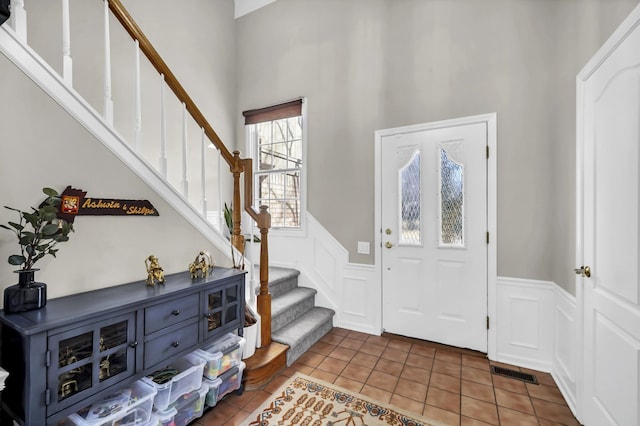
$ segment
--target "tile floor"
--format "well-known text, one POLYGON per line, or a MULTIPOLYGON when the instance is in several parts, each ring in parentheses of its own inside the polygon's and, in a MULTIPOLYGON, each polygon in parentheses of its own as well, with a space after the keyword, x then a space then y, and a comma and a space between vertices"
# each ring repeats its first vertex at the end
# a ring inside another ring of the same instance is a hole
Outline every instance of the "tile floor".
POLYGON ((215 407, 208 411, 191 426, 226 426, 239 424, 292 375, 297 371, 369 396, 382 402, 389 402, 408 411, 434 419, 448 425, 579 425, 549 374, 491 362, 480 353, 393 335, 374 336, 335 327, 291 366, 278 375, 263 389, 228 395, 215 407), (536 385, 490 373, 492 364, 533 373, 540 384, 536 385))

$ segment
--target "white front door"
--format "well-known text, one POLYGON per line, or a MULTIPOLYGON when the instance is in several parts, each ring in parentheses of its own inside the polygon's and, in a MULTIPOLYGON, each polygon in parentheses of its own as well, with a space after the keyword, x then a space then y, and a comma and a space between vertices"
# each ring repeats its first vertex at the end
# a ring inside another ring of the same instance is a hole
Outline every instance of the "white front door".
POLYGON ((461 124, 457 121, 414 126, 381 136, 381 205, 382 247, 383 329, 388 332, 487 352, 487 122, 461 124))
POLYGON ((578 266, 590 267, 590 277, 579 277, 576 284, 578 300, 582 300, 584 308, 584 321, 582 422, 586 425, 640 425, 640 270, 639 266, 640 176, 640 31, 637 27, 640 23, 639 6, 578 76, 578 172, 580 176, 578 190, 578 266))

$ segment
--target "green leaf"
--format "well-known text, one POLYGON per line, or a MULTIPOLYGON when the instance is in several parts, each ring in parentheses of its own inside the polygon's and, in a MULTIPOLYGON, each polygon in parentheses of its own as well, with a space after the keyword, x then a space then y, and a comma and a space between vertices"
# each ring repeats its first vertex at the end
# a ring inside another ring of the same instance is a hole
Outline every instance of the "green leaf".
POLYGON ((58 224, 49 224, 45 226, 44 226, 42 230, 43 235, 46 236, 51 236, 57 233, 59 229, 57 225, 58 224))
POLYGON ((4 208, 11 210, 16 211, 21 213, 21 210, 7 206, 4 206, 4 208))
POLYGON ((0 227, 8 230, 12 230, 12 229, 5 225, 1 224, 0 223, 0 227))
POLYGON ((26 252, 31 256, 35 255, 36 253, 36 252, 32 246, 26 246, 25 249, 26 252))
POLYGON ((22 214, 25 220, 31 224, 34 228, 37 228, 38 224, 38 215, 34 213, 23 212, 22 214))
MULTIPOLYGON (((17 230, 20 231, 24 229, 24 226, 21 224, 20 224, 13 222, 9 221, 8 224, 17 230)), ((2 226, 8 229, 10 229, 3 225, 2 226)))
POLYGON ((12 265, 22 265, 24 262, 25 264, 26 259, 24 256, 20 255, 10 255, 8 259, 8 263, 12 265))
POLYGON ((19 240, 19 244, 23 246, 28 246, 32 244, 33 244, 34 241, 36 237, 35 238, 35 234, 30 234, 32 235, 23 235, 19 240))
POLYGON ((57 242, 65 242, 69 240, 69 236, 57 234, 53 236, 52 239, 57 242))
POLYGON ((56 197, 59 195, 57 191, 51 188, 47 187, 45 187, 44 189, 43 187, 43 192, 50 197, 56 197))

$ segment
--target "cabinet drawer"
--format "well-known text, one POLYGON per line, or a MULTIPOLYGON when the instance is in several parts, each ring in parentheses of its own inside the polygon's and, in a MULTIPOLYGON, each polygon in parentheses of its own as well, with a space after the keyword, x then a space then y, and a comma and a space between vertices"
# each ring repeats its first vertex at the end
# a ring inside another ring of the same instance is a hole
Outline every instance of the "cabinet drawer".
POLYGON ((163 328, 176 324, 190 318, 198 315, 199 311, 199 296, 197 293, 187 296, 168 301, 145 309, 145 335, 148 335, 163 328))
POLYGON ((144 348, 144 369, 149 368, 172 357, 178 353, 190 347, 195 346, 198 342, 198 322, 193 323, 185 326, 174 331, 155 338, 145 343, 144 348))

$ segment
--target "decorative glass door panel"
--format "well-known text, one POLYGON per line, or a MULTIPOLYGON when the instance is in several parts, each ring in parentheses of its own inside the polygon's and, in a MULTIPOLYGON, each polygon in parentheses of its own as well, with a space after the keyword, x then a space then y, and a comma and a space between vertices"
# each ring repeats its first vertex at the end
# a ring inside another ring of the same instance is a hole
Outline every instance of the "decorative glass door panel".
POLYGON ((128 315, 92 324, 58 334, 49 337, 49 350, 47 350, 50 409, 54 412, 85 398, 83 391, 109 385, 135 373, 135 314, 128 315))
POLYGON ((92 371, 93 365, 91 361, 93 353, 93 332, 89 331, 60 341, 57 346, 58 350, 58 365, 59 369, 58 380, 58 399, 61 401, 67 398, 91 387, 92 385, 92 371))
POLYGON ((422 191, 421 178, 421 152, 419 147, 414 147, 410 146, 399 150, 398 155, 401 157, 409 157, 405 164, 403 158, 399 160, 402 164, 398 172, 399 176, 398 181, 400 185, 400 211, 398 216, 401 220, 398 244, 407 245, 420 245, 422 241, 421 216, 422 191))
POLYGON ((241 317, 240 306, 244 297, 243 288, 236 283, 232 283, 212 291, 205 293, 205 317, 204 338, 205 340, 216 331, 216 335, 225 330, 230 330, 238 328, 241 317))
POLYGON ((218 328, 222 325, 222 320, 223 294, 223 290, 218 290, 210 292, 206 295, 207 303, 206 312, 207 324, 206 331, 211 332, 218 328))

